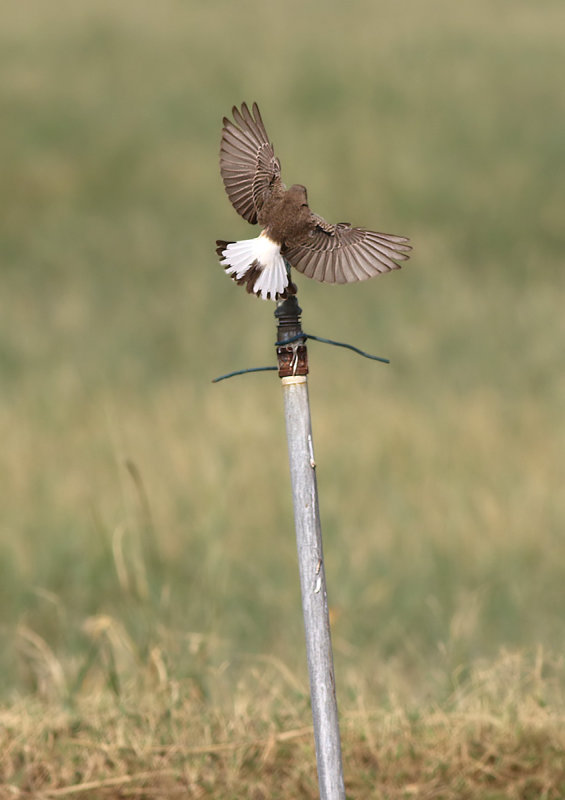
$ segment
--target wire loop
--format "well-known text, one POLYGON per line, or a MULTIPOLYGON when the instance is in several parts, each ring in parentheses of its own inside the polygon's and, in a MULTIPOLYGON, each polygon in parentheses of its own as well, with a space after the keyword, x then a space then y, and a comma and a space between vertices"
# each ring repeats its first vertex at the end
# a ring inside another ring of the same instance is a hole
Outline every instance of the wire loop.
MULTIPOLYGON (((291 344, 302 340, 305 341, 309 339, 318 342, 348 349, 360 355, 365 358, 387 364, 389 364, 391 360, 370 354, 350 344, 337 341, 302 332, 283 341, 276 341, 274 346, 279 347, 291 344)), ((234 371, 216 378, 211 381, 215 383, 235 376, 255 372, 270 371, 274 371, 279 368, 275 366, 266 366, 262 367, 255 367, 234 371)))

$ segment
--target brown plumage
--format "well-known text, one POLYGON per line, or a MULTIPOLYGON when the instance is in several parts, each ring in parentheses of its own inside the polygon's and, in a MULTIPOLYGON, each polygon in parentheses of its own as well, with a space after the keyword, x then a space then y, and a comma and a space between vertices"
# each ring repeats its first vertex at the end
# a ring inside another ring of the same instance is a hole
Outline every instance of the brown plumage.
POLYGON ((411 248, 406 237, 374 232, 345 223, 331 224, 309 209, 306 187, 294 184, 287 190, 281 179, 281 166, 267 135, 257 104, 253 104, 251 112, 244 102, 240 109, 233 107, 233 121, 224 117, 220 153, 220 170, 227 194, 236 211, 249 222, 263 227, 260 236, 254 239, 235 242, 217 241, 217 252, 226 271, 238 284, 245 284, 248 291, 266 299, 278 299, 296 291, 289 278, 285 262, 310 278, 329 283, 349 283, 366 279, 401 267, 397 262, 407 260, 411 248))

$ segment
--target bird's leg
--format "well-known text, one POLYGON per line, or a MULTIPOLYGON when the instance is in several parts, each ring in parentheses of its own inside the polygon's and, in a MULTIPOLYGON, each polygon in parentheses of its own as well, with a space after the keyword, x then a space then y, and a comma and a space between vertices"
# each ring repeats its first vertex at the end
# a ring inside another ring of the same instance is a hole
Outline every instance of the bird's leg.
POLYGON ((287 272, 288 284, 285 290, 286 296, 297 295, 297 287, 294 283, 291 278, 291 267, 288 261, 285 259, 286 270, 287 272))

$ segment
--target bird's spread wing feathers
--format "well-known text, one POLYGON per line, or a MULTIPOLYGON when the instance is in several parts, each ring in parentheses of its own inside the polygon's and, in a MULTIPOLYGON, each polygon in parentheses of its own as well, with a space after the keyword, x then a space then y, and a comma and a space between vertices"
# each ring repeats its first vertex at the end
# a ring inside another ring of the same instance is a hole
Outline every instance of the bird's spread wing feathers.
MULTIPOLYGON (((310 278, 329 283, 347 283, 364 280, 379 274, 400 268, 399 263, 407 259, 411 250, 407 238, 371 231, 345 223, 332 224, 316 214, 312 214, 313 229, 299 241, 294 240, 281 252, 290 265, 310 278)), ((281 167, 268 138, 257 104, 253 103, 251 111, 244 102, 239 109, 233 106, 233 120, 224 117, 220 151, 220 170, 227 194, 236 211, 251 224, 257 224, 259 213, 266 201, 271 197, 284 194, 284 187, 280 178, 281 167)), ((239 276, 236 271, 237 282, 246 282, 250 291, 256 286, 255 273, 252 281, 248 274, 239 276)), ((276 296, 283 296, 277 288, 276 296)))
POLYGON ((411 250, 406 237, 374 232, 358 227, 353 227, 348 223, 339 223, 334 226, 314 214, 316 227, 308 236, 285 251, 284 256, 293 267, 310 278, 326 283, 347 283, 365 280, 378 274, 401 268, 396 262, 406 260, 411 250))
POLYGON ((232 111, 234 122, 224 117, 220 153, 220 170, 226 191, 231 202, 237 212, 252 224, 256 224, 258 213, 271 190, 280 185, 280 164, 269 141, 257 104, 253 104, 251 113, 246 103, 242 103, 241 110, 234 106, 232 111))

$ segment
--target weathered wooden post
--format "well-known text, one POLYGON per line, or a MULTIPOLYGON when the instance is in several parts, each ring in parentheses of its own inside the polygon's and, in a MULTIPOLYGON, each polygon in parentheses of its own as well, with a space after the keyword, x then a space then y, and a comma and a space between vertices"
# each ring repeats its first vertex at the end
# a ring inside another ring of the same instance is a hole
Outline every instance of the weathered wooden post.
POLYGON ((284 401, 297 545, 309 677, 320 796, 321 800, 345 800, 345 796, 336 692, 319 508, 307 380, 308 367, 305 340, 298 338, 302 332, 300 317, 301 311, 295 296, 278 303, 275 314, 278 324, 277 354, 284 401))

